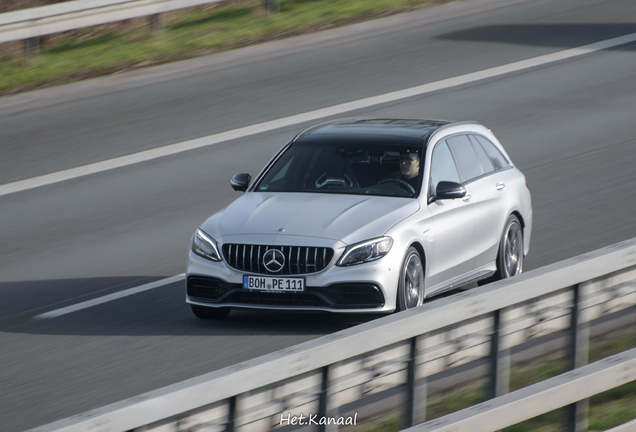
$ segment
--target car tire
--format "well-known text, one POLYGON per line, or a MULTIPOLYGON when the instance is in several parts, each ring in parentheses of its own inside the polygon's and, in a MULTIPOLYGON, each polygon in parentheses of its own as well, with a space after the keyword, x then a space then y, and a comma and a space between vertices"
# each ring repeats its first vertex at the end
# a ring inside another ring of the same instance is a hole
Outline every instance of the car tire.
POLYGON ((191 305, 192 311, 197 318, 206 320, 215 319, 225 319, 229 314, 232 308, 215 308, 199 306, 195 305, 191 305))
POLYGON ((419 306, 423 303, 425 291, 424 283, 424 266, 418 250, 414 247, 410 247, 405 255, 401 268, 398 284, 396 311, 401 311, 413 308, 419 306))
POLYGON ((518 275, 523 271, 524 255, 523 229, 519 220, 515 215, 511 215, 506 222, 499 244, 498 252, 496 261, 497 269, 493 276, 478 282, 480 286, 488 283, 518 275))

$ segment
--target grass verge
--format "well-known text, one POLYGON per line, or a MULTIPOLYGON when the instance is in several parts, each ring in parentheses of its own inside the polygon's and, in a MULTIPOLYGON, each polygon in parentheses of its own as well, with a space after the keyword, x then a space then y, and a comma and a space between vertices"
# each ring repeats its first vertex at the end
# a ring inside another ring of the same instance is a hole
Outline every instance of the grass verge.
POLYGON ((205 55, 261 42, 320 30, 412 10, 428 5, 446 2, 451 0, 281 0, 281 12, 268 15, 261 0, 232 0, 224 3, 194 8, 165 14, 166 28, 157 34, 151 34, 145 19, 131 20, 127 23, 94 27, 45 38, 38 55, 27 58, 20 54, 21 45, 17 43, 0 45, 0 95, 42 87, 67 83, 87 78, 205 55))

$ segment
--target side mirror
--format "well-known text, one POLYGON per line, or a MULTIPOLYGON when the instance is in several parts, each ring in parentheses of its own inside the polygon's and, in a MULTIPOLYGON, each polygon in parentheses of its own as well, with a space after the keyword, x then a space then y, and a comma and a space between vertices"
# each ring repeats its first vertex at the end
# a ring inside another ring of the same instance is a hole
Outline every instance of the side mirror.
POLYGON ((437 186, 436 191, 436 200, 452 199, 461 198, 466 195, 466 189, 460 184, 455 182, 445 181, 440 181, 437 186))
POLYGON ((231 185, 234 190, 239 191, 246 191, 248 187, 251 180, 251 175, 248 173, 240 173, 234 175, 231 180, 231 185))

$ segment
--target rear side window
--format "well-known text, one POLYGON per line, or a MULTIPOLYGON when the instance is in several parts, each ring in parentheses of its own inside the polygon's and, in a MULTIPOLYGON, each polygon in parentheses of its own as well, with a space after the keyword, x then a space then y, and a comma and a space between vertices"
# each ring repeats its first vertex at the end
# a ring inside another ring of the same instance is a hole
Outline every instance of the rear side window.
POLYGON ((457 161, 462 179, 464 182, 480 176, 483 174, 482 168, 476 153, 471 143, 466 135, 458 135, 447 139, 447 141, 457 161))
POLYGON ((494 166, 492 162, 487 154, 483 148, 479 143, 474 135, 472 135, 468 137, 470 138, 474 148, 482 167, 484 174, 492 172, 495 170, 494 166))
POLYGON ((496 170, 508 167, 509 163, 508 162, 501 152, 497 149, 495 145, 487 139, 481 136, 476 135, 475 137, 477 141, 481 146, 487 155, 495 169, 496 170))
POLYGON ((456 166, 450 151, 446 143, 442 141, 435 148, 433 154, 431 165, 431 194, 435 193, 437 185, 440 181, 450 181, 459 183, 460 181, 456 166))

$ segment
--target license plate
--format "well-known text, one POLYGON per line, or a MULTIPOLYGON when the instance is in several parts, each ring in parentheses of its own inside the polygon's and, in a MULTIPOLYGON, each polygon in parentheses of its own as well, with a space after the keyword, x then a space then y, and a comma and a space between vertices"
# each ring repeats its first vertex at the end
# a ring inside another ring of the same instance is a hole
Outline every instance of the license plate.
POLYGON ((254 276, 244 275, 243 280, 243 288, 248 289, 270 291, 276 291, 293 292, 304 291, 305 282, 303 278, 280 278, 260 276, 254 276))

